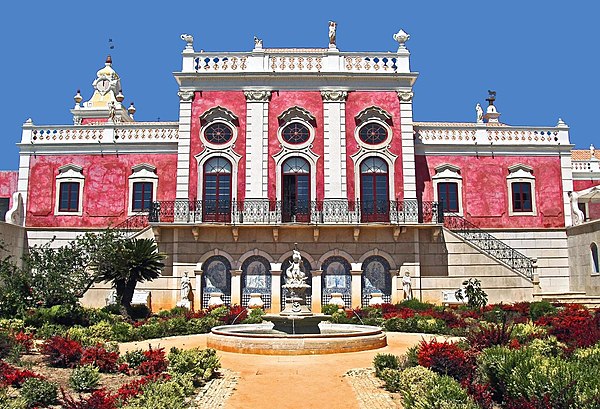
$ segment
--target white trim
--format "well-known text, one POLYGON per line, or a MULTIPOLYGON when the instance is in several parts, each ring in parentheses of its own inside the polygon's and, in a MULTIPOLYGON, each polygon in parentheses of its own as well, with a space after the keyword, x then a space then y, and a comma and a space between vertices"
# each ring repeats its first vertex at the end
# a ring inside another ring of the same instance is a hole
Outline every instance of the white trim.
POLYGON ((129 217, 142 211, 134 211, 133 209, 134 183, 143 182, 152 183, 152 198, 151 202, 157 200, 157 194, 158 176, 156 173, 156 167, 146 163, 142 163, 132 167, 132 173, 129 177, 128 204, 127 213, 129 217))
POLYGON ((231 145, 229 149, 216 151, 208 148, 208 147, 202 152, 194 156, 197 161, 198 167, 198 177, 197 196, 197 200, 201 200, 203 197, 203 185, 204 165, 206 161, 215 157, 224 157, 232 164, 231 183, 231 198, 232 202, 237 200, 238 176, 239 161, 243 157, 233 150, 231 145))
POLYGON ((592 242, 589 249, 590 253, 591 270, 591 275, 594 276, 600 275, 600 269, 599 271, 595 271, 597 265, 599 267, 600 260, 594 260, 592 249, 592 245, 596 245, 596 255, 600 258, 599 252, 600 250, 597 243, 596 242, 592 242))
POLYGON ((312 145, 315 137, 315 131, 313 126, 309 122, 302 118, 295 117, 280 125, 277 132, 277 137, 281 145, 291 150, 298 149, 302 149, 312 145), (290 143, 284 140, 282 133, 283 129, 287 126, 291 124, 296 122, 306 126, 309 132, 309 136, 307 141, 297 144, 290 143))
POLYGON ((319 156, 310 149, 310 147, 306 147, 303 149, 292 150, 284 146, 281 151, 275 155, 272 156, 275 161, 276 167, 276 200, 283 200, 282 173, 282 164, 288 159, 294 157, 300 157, 308 161, 310 168, 310 180, 311 184, 310 191, 311 196, 310 199, 312 201, 317 200, 316 193, 316 167, 319 156))
POLYGON ((361 147, 358 152, 350 156, 353 161, 354 165, 355 195, 357 200, 361 200, 361 175, 360 166, 364 160, 370 157, 377 157, 382 159, 388 164, 388 200, 396 200, 395 195, 395 188, 394 184, 395 176, 395 162, 398 156, 393 154, 387 149, 380 151, 368 150, 363 147, 361 147))
POLYGON ((536 216, 537 214, 536 192, 535 179, 532 168, 526 165, 520 164, 516 164, 508 167, 509 174, 506 178, 508 199, 508 212, 509 216, 536 216), (529 183, 531 191, 532 212, 515 212, 513 209, 512 183, 529 183))
POLYGON ((373 117, 361 123, 359 126, 355 127, 354 136, 357 143, 362 147, 366 149, 378 149, 382 147, 387 147, 391 142, 393 135, 392 128, 385 122, 377 118, 373 117), (362 141, 359 135, 361 129, 371 123, 375 123, 381 125, 386 129, 387 135, 386 139, 382 142, 377 144, 370 144, 362 141))
POLYGON ((433 183, 433 193, 434 201, 439 202, 438 187, 438 183, 457 183, 457 193, 458 211, 456 214, 463 217, 464 213, 462 190, 463 182, 459 167, 449 164, 443 164, 435 167, 436 174, 431 178, 433 183))
POLYGON ((237 141, 238 133, 237 126, 232 122, 220 118, 209 121, 202 125, 199 134, 200 139, 203 145, 208 148, 216 150, 220 150, 225 149, 233 145, 237 141), (205 136, 205 132, 208 127, 218 123, 220 123, 228 127, 232 132, 232 136, 230 140, 224 143, 220 144, 216 144, 211 142, 207 140, 205 136))
POLYGON ((54 213, 55 215, 76 216, 82 216, 84 183, 85 185, 85 178, 82 172, 83 167, 73 164, 67 164, 59 168, 59 173, 55 179, 55 206, 54 213), (64 211, 59 211, 60 201, 60 188, 62 182, 70 182, 79 183, 78 202, 78 208, 76 212, 64 211))

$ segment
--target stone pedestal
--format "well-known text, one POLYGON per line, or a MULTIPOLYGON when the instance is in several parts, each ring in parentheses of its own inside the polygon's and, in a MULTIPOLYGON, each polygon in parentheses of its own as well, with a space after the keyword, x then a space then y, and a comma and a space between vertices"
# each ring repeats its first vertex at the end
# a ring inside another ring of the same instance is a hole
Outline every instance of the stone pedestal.
POLYGON ((231 270, 231 305, 241 305, 241 278, 242 270, 231 270))

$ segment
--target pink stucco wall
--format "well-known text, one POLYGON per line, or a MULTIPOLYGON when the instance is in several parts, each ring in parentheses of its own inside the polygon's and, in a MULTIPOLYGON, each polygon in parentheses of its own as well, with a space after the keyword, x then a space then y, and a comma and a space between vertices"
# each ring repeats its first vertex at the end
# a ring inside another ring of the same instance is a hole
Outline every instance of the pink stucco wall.
MULTIPOLYGON (((594 180, 588 179, 590 180, 574 180, 573 183, 575 191, 579 191, 587 189, 594 186, 600 186, 600 180, 594 180)), ((589 203, 588 207, 589 213, 587 216, 590 220, 600 219, 600 203, 589 203)))
POLYGON ((315 137, 311 150, 319 156, 315 169, 311 169, 311 172, 316 172, 316 198, 311 198, 311 200, 321 200, 324 196, 323 139, 323 104, 321 95, 319 91, 276 91, 272 93, 270 105, 269 106, 269 153, 268 176, 269 181, 268 190, 268 197, 272 200, 276 200, 276 172, 275 161, 271 158, 282 150, 281 145, 277 137, 277 133, 280 127, 278 116, 289 108, 296 106, 303 108, 310 112, 315 118, 315 137))
POLYGON ((561 168, 559 156, 530 157, 516 156, 477 157, 467 156, 426 156, 416 155, 417 194, 424 201, 434 200, 432 178, 435 174, 435 167, 444 164, 451 164, 459 167, 462 178, 462 201, 464 216, 479 227, 495 228, 508 227, 522 228, 563 227, 564 223, 561 168), (509 216, 508 209, 509 204, 507 183, 508 167, 519 163, 532 167, 535 178, 536 190, 535 195, 537 212, 536 216, 509 216))
POLYGON ((175 200, 176 180, 177 154, 132 154, 110 155, 71 155, 39 156, 31 158, 27 212, 27 227, 48 227, 52 226, 69 227, 104 227, 117 224, 127 218, 127 212, 129 196, 129 178, 132 166, 143 163, 155 166, 158 177, 157 200, 175 200), (56 178, 59 168, 68 164, 75 164, 82 167, 85 179, 83 195, 83 216, 55 216, 56 178))
POLYGON ((379 107, 393 116, 390 124, 393 136, 389 149, 391 153, 398 156, 395 162, 394 177, 394 184, 395 198, 389 199, 403 199, 403 179, 402 154, 402 142, 400 122, 400 106, 397 94, 396 92, 377 92, 357 91, 348 93, 346 105, 346 127, 347 155, 346 159, 347 167, 348 200, 355 200, 358 196, 359 192, 355 192, 355 173, 354 164, 351 158, 352 155, 359 151, 359 145, 355 137, 355 133, 357 126, 356 115, 366 108, 373 106, 379 107))
POLYGON ((0 198, 10 198, 9 202, 12 207, 12 197, 13 193, 17 191, 18 171, 0 171, 0 198))
POLYGON ((195 93, 194 100, 192 104, 190 159, 189 196, 190 199, 201 199, 198 195, 198 162, 195 156, 203 152, 204 148, 199 135, 202 125, 200 122, 200 116, 210 109, 219 106, 227 109, 233 113, 238 119, 238 125, 237 130, 238 136, 234 146, 234 151, 243 157, 239 160, 238 169, 238 181, 232 181, 232 185, 237 185, 237 196, 239 200, 243 200, 245 193, 245 159, 246 143, 245 139, 246 131, 246 100, 243 91, 200 91, 195 93))

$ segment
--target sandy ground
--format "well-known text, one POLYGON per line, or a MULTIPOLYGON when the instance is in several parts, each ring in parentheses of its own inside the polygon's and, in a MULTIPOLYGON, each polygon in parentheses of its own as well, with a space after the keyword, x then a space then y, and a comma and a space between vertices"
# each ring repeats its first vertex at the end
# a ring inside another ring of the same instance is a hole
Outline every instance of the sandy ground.
MULTIPOLYGON (((421 334, 387 333, 388 346, 377 350, 325 355, 273 356, 218 352, 223 367, 239 373, 239 382, 236 390, 227 402, 226 407, 231 409, 244 408, 298 408, 359 409, 355 393, 344 375, 350 369, 371 367, 374 355, 382 352, 400 355, 409 347, 417 343, 422 339, 431 337, 421 334)), ((121 352, 137 348, 162 347, 167 351, 173 346, 181 348, 206 347, 206 334, 192 336, 174 337, 134 343, 120 344, 121 352)))

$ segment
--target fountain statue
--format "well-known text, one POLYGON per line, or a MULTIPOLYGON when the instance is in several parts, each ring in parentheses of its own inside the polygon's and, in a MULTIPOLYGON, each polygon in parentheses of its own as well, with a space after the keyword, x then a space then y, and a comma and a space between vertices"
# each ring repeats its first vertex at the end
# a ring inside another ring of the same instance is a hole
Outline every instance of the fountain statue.
POLYGON ((287 291, 286 298, 286 304, 285 309, 280 314, 286 316, 291 315, 313 315, 306 303, 306 291, 311 287, 306 283, 307 277, 303 269, 303 265, 301 255, 297 248, 297 242, 294 249, 291 262, 285 273, 286 279, 286 283, 282 286, 285 291, 287 291))

